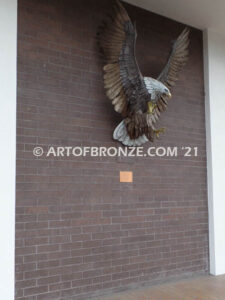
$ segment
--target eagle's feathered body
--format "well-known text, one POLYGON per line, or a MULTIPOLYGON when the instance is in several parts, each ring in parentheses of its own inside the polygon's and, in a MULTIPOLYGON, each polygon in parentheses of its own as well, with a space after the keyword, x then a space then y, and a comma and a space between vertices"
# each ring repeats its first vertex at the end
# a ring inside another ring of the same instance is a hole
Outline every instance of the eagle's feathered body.
POLYGON ((165 110, 167 106, 167 98, 171 96, 169 89, 174 85, 177 78, 177 74, 188 59, 189 30, 185 29, 174 44, 168 61, 164 69, 157 79, 149 77, 143 77, 137 63, 135 53, 135 47, 137 34, 135 26, 132 23, 125 9, 119 1, 116 1, 115 11, 110 20, 102 28, 99 34, 99 43, 105 57, 106 63, 104 66, 104 84, 108 98, 112 100, 115 111, 121 113, 124 119, 116 128, 113 135, 114 139, 121 141, 124 145, 133 146, 138 146, 143 144, 148 141, 153 141, 158 132, 154 126, 159 117, 161 112, 165 110))

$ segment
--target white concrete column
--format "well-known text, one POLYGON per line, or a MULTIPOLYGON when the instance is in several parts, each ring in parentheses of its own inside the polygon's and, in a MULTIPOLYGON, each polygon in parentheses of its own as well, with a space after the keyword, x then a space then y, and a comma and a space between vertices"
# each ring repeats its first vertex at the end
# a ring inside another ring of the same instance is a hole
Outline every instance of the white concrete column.
POLYGON ((205 76, 206 104, 206 121, 207 143, 208 185, 209 220, 210 267, 210 274, 217 275, 225 274, 225 35, 208 30, 204 32, 204 54, 205 76))
POLYGON ((14 253, 15 249, 14 245, 15 235, 15 190, 16 148, 16 59, 17 29, 17 0, 0 0, 0 244, 0 298, 7 300, 14 300, 14 253))

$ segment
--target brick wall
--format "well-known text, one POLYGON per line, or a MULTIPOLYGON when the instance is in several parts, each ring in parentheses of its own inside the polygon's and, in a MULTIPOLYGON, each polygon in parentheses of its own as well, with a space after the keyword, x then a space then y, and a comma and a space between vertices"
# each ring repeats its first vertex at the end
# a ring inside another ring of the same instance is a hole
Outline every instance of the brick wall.
MULTIPOLYGON (((166 133, 154 146, 190 146, 199 148, 199 157, 183 157, 180 152, 179 157, 147 157, 143 158, 83 157, 35 158, 31 152, 37 144, 47 150, 49 145, 64 146, 112 146, 119 145, 112 140, 112 131, 120 120, 104 94, 101 69, 101 60, 98 56, 95 39, 97 28, 110 8, 110 1, 78 0, 19 0, 18 37, 18 86, 17 139, 17 199, 16 222, 16 299, 68 299, 79 300, 139 286, 167 280, 172 278, 189 276, 208 272, 208 251, 205 130, 202 49, 202 32, 192 29, 190 59, 173 91, 173 98, 166 113, 162 115, 161 124, 167 128, 166 133), (134 183, 119 183, 119 171, 134 171, 134 183)), ((157 76, 166 61, 171 39, 176 38, 184 26, 175 22, 140 9, 126 5, 131 18, 136 21, 138 33, 137 54, 141 69, 145 75, 157 76)))

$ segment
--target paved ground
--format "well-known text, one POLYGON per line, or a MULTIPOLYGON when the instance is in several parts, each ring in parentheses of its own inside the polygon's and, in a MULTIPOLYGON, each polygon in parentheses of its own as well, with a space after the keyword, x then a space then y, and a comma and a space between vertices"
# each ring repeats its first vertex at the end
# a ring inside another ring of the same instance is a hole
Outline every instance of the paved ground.
POLYGON ((153 287, 140 289, 138 290, 126 292, 119 294, 115 294, 114 296, 106 297, 101 298, 101 300, 225 300, 225 276, 220 276, 216 277, 210 276, 203 277, 181 281, 173 283, 158 285, 153 287))

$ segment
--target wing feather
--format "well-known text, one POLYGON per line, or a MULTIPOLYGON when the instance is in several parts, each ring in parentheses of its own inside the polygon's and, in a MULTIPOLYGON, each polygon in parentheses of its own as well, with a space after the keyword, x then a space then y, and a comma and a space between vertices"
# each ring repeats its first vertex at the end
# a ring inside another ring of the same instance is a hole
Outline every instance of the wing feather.
POLYGON ((178 79, 178 74, 182 68, 186 63, 188 59, 189 50, 188 48, 190 40, 189 41, 189 36, 190 30, 186 27, 181 34, 179 36, 173 45, 170 55, 165 67, 157 79, 166 85, 170 88, 175 85, 175 83, 178 79))
POLYGON ((119 1, 116 1, 116 4, 114 8, 114 12, 109 21, 103 25, 99 33, 99 43, 104 55, 106 62, 103 69, 104 71, 104 85, 108 98, 111 99, 115 110, 120 113, 125 117, 130 114, 138 111, 147 112, 147 101, 152 100, 147 90, 141 73, 135 58, 135 47, 137 34, 135 26, 132 23, 125 9, 119 1))

